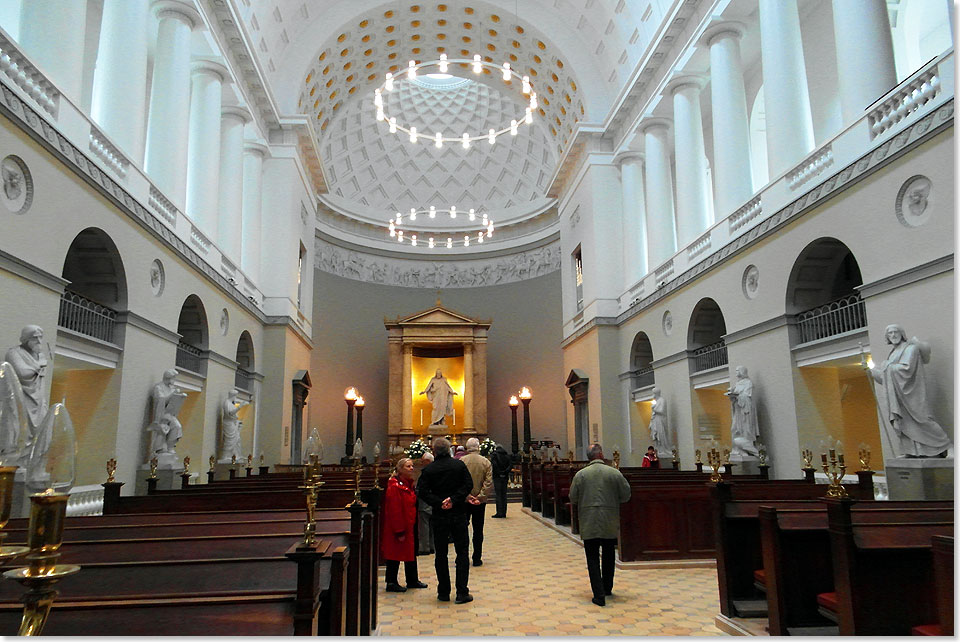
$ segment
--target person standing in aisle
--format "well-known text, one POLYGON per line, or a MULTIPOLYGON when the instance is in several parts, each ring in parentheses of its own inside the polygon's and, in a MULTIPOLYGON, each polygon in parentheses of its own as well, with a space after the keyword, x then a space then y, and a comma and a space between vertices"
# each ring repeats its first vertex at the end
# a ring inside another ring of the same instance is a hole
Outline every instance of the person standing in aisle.
POLYGON ((472 437, 466 441, 466 455, 460 459, 467 467, 473 481, 471 493, 468 498, 467 513, 473 526, 473 566, 482 566, 482 548, 486 501, 492 488, 492 465, 489 459, 479 453, 479 439, 472 437))

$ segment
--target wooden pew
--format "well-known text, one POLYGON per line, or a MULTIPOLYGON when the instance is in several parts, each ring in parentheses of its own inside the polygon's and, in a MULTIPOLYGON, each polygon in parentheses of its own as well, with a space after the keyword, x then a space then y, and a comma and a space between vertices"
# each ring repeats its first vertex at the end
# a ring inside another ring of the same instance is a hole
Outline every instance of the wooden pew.
POLYGON ((530 507, 532 511, 538 512, 542 512, 543 508, 542 501, 543 477, 543 472, 544 464, 541 462, 533 462, 530 464, 531 478, 531 503, 530 507))
POLYGON ((521 503, 522 507, 532 507, 532 488, 531 467, 531 463, 527 458, 523 457, 521 460, 521 488, 522 492, 521 497, 521 503))
MULTIPOLYGON (((799 508, 788 508, 765 505, 759 507, 763 563, 763 570, 754 574, 766 591, 768 607, 768 630, 771 635, 834 635, 838 628, 818 611, 817 595, 834 591, 833 572, 826 506, 821 500, 799 508)), ((881 502, 862 502, 856 505, 851 517, 855 523, 909 523, 918 521, 952 519, 952 504, 948 502, 885 501, 881 502)))
POLYGON ((915 626, 912 630, 912 635, 954 636, 954 570, 953 537, 936 535, 932 537, 932 547, 936 594, 937 598, 937 622, 933 624, 915 626))
POLYGON ((555 474, 558 464, 550 462, 543 464, 541 478, 541 501, 542 517, 555 519, 555 474))
POLYGON ((857 523, 850 514, 854 503, 850 500, 823 500, 827 503, 835 592, 819 594, 818 599, 823 615, 836 617, 841 635, 910 635, 912 627, 934 621, 938 618, 931 540, 934 535, 953 536, 952 510, 950 520, 924 521, 909 523, 857 523))

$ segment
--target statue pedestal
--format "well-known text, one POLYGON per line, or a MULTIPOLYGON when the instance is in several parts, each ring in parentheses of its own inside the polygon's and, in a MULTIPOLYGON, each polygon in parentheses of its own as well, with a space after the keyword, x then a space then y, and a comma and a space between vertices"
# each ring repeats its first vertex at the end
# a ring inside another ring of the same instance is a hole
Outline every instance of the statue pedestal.
POLYGON ((749 455, 731 454, 729 459, 731 464, 733 465, 734 475, 757 475, 760 473, 759 464, 759 458, 749 455))
MULTIPOLYGON (((158 479, 156 489, 161 490, 171 490, 180 488, 180 474, 184 469, 176 453, 162 453, 157 455, 158 463, 156 475, 158 479)), ((134 492, 137 496, 147 494, 147 478, 150 474, 150 466, 149 462, 138 467, 134 492)))
POLYGON ((230 468, 236 468, 236 478, 244 477, 245 473, 244 468, 246 464, 245 460, 232 464, 229 460, 225 462, 220 461, 214 464, 214 480, 228 480, 230 477, 230 468))
POLYGON ((885 460, 885 465, 889 499, 894 500, 954 500, 954 472, 955 460, 951 458, 897 458, 885 460))

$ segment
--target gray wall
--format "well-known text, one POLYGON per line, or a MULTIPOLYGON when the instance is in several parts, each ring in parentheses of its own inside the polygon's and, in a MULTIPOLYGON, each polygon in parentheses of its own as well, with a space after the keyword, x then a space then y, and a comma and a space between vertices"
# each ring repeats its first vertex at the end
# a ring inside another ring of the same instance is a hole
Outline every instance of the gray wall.
MULTIPOLYGON (((372 446, 378 439, 386 451, 388 370, 387 337, 383 319, 406 316, 434 306, 438 291, 363 283, 315 270, 313 325, 314 333, 310 375, 314 386, 307 400, 308 428, 319 427, 327 462, 337 461, 344 451, 346 407, 341 394, 348 385, 356 385, 365 399, 364 422, 365 453, 370 457, 372 446)), ((488 435, 510 448, 510 412, 506 401, 523 385, 530 386, 534 396, 531 406, 531 431, 534 438, 555 439, 566 447, 565 406, 567 399, 561 347, 560 271, 530 280, 488 287, 447 289, 441 292, 442 306, 470 317, 492 321, 488 341, 488 435)), ((522 409, 517 415, 522 441, 522 409)))

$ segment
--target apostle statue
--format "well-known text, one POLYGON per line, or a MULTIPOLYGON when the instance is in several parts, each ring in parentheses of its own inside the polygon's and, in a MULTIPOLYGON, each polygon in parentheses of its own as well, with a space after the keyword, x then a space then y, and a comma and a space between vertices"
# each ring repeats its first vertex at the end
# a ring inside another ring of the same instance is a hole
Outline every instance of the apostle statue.
POLYGON ((442 374, 441 369, 438 368, 435 375, 429 382, 424 390, 420 392, 421 396, 425 394, 432 405, 431 422, 430 426, 446 426, 445 420, 445 416, 453 413, 453 396, 457 394, 450 385, 448 381, 442 374))
MULTIPOLYGON (((48 358, 42 351, 43 331, 38 325, 27 325, 22 330, 20 336, 20 345, 12 347, 6 352, 5 359, 13 367, 19 381, 24 408, 26 412, 28 434, 24 444, 23 455, 27 455, 35 450, 35 443, 39 440, 43 441, 42 432, 44 421, 48 411, 48 387, 46 383, 47 378, 48 358)), ((44 444, 36 443, 39 450, 35 455, 42 458, 49 446, 49 438, 44 444)))
POLYGON ((672 442, 667 424, 666 403, 661 394, 661 390, 657 387, 653 387, 653 399, 651 408, 650 433, 651 439, 654 447, 658 453, 669 453, 672 449, 672 442))
POLYGON ((747 368, 743 366, 739 366, 735 369, 737 381, 731 389, 726 392, 731 402, 732 418, 731 429, 732 441, 731 456, 757 456, 758 452, 754 444, 759 435, 759 429, 755 401, 753 397, 753 382, 749 379, 747 368))
POLYGON ((177 441, 182 437, 182 426, 176 417, 187 395, 173 384, 178 372, 174 367, 163 372, 162 381, 154 386, 151 395, 153 406, 152 420, 146 429, 150 437, 150 442, 147 460, 161 454, 174 454, 177 441))
POLYGON ((221 446, 219 460, 224 463, 232 461, 233 456, 241 459, 241 429, 242 423, 238 417, 239 410, 249 403, 238 399, 239 392, 237 388, 232 388, 221 406, 221 446))
POLYGON ((892 427, 894 447, 898 457, 942 457, 952 446, 951 439, 937 422, 931 417, 924 376, 924 366, 930 359, 930 345, 913 337, 908 341, 903 327, 898 324, 891 324, 885 328, 885 339, 892 347, 887 359, 878 367, 870 368, 869 373, 876 382, 880 384, 885 394, 885 400, 879 400, 882 416, 892 427))

